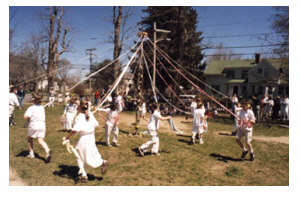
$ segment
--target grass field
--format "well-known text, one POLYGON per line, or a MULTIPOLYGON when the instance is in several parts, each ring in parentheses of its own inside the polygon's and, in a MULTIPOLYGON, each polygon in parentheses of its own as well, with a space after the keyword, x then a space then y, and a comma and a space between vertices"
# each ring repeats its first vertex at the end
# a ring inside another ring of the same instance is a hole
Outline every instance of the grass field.
MULTIPOLYGON (((59 130, 63 128, 59 120, 64 108, 46 108, 46 136, 45 140, 54 153, 51 163, 46 164, 44 160, 45 154, 42 148, 34 141, 34 150, 37 158, 33 159, 25 158, 28 153, 26 143, 26 135, 27 129, 23 128, 24 121, 23 115, 28 105, 25 105, 25 109, 21 110, 16 109, 15 120, 17 125, 10 127, 9 140, 9 157, 10 165, 28 185, 54 185, 58 186, 79 185, 93 185, 97 186, 106 185, 143 185, 147 186, 152 185, 183 185, 187 186, 220 185, 289 185, 289 145, 285 143, 277 143, 266 140, 252 140, 256 157, 254 163, 248 160, 249 154, 245 160, 240 159, 241 151, 235 142, 235 138, 227 134, 233 130, 233 122, 229 120, 215 119, 209 121, 209 131, 204 137, 204 144, 189 145, 192 125, 190 118, 187 122, 183 116, 174 118, 177 127, 186 133, 181 136, 176 136, 166 123, 161 122, 159 133, 160 143, 160 156, 150 156, 140 157, 136 148, 149 139, 147 135, 141 138, 128 137, 127 133, 133 131, 135 116, 133 112, 121 112, 121 118, 119 139, 120 147, 105 147, 104 142, 104 121, 96 115, 100 125, 96 130, 97 147, 103 158, 108 160, 110 164, 107 173, 102 176, 99 169, 86 168, 89 179, 88 183, 74 183, 78 170, 77 163, 74 156, 68 153, 66 149, 62 144, 62 138, 68 134, 59 130)), ((276 126, 256 125, 254 129, 254 136, 277 137, 289 135, 289 130, 285 128, 280 128, 276 126)), ((78 136, 71 139, 71 143, 75 146, 78 136)), ((141 127, 146 129, 146 122, 141 122, 141 127)))

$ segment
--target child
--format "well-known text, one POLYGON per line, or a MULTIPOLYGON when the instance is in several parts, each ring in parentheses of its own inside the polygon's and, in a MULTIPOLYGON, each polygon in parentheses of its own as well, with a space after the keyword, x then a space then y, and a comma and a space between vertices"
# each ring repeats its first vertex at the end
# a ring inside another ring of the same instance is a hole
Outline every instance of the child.
POLYGON ((122 96, 121 95, 123 94, 116 94, 114 98, 116 104, 117 104, 119 112, 121 112, 124 108, 124 102, 122 96))
POLYGON ((49 149, 48 146, 44 140, 46 130, 45 125, 45 112, 44 108, 41 104, 41 100, 42 96, 38 94, 34 93, 33 95, 34 101, 34 105, 30 106, 26 111, 24 115, 24 119, 29 122, 29 124, 27 134, 27 143, 29 151, 29 155, 26 157, 31 158, 35 158, 33 148, 33 138, 37 138, 38 143, 42 146, 46 153, 46 163, 50 162, 50 161, 52 157, 52 150, 49 149))
POLYGON ((74 119, 77 113, 77 107, 78 107, 76 103, 75 104, 75 99, 73 98, 72 97, 69 103, 65 108, 64 112, 63 117, 65 117, 65 121, 64 126, 67 131, 71 131, 72 130, 73 122, 74 124, 74 119))
POLYGON ((78 153, 77 159, 78 167, 79 165, 79 170, 78 174, 80 175, 79 180, 85 182, 88 180, 86 170, 85 172, 84 166, 88 165, 94 168, 101 166, 101 174, 105 174, 108 165, 107 161, 102 159, 100 153, 99 153, 95 143, 95 137, 94 133, 95 129, 99 125, 97 121, 93 115, 88 109, 88 104, 82 100, 79 107, 80 113, 76 118, 76 122, 71 132, 65 139, 67 140, 73 135, 77 133, 81 136, 77 143, 75 148, 78 153))
POLYGON ((53 88, 54 87, 50 87, 49 94, 49 101, 50 103, 49 107, 54 107, 55 96, 55 92, 53 88))
POLYGON ((250 152, 250 160, 253 161, 254 159, 254 152, 251 144, 252 138, 252 133, 253 127, 252 129, 252 124, 255 123, 255 117, 253 111, 249 109, 249 102, 243 102, 242 105, 242 110, 240 111, 238 123, 239 123, 239 127, 237 130, 236 136, 236 140, 237 144, 241 147, 242 151, 242 153, 241 158, 245 158, 248 152, 249 149, 250 152), (245 142, 248 148, 248 151, 241 142, 241 139, 244 135, 245 137, 245 142))
POLYGON ((203 141, 204 125, 204 121, 207 117, 205 115, 205 111, 201 102, 197 102, 197 107, 194 111, 193 116, 193 122, 192 139, 191 137, 192 144, 195 144, 195 138, 198 133, 200 141, 199 139, 200 144, 201 144, 205 143, 203 141))
POLYGON ((118 135, 119 131, 118 127, 119 121, 119 112, 118 105, 116 104, 111 104, 110 108, 100 108, 98 109, 98 113, 101 111, 103 111, 107 113, 106 125, 105 134, 106 140, 106 144, 107 146, 111 146, 110 141, 110 134, 113 133, 113 137, 112 144, 114 146, 119 147, 118 140, 118 135))
POLYGON ((61 107, 62 105, 63 98, 63 94, 60 92, 58 95, 58 106, 61 107))
POLYGON ((146 108, 146 103, 144 99, 142 99, 141 102, 141 107, 139 109, 139 116, 143 118, 143 120, 145 116, 147 111, 146 108))
POLYGON ((85 97, 85 101, 88 105, 88 111, 91 111, 92 107, 92 104, 88 97, 85 97))
MULTIPOLYGON (((239 104, 238 102, 234 109, 236 115, 239 116, 241 110, 242 110, 240 102, 239 104)), ((235 127, 235 129, 232 133, 233 136, 235 136, 237 132, 238 126, 239 128, 238 120, 236 117, 234 121, 235 127)))
POLYGON ((67 105, 69 103, 70 99, 70 94, 68 90, 65 92, 65 105, 67 105))
POLYGON ((149 132, 151 136, 150 140, 139 147, 139 151, 142 157, 143 155, 144 157, 144 153, 151 149, 151 153, 156 156, 161 155, 158 153, 159 149, 159 139, 157 135, 157 131, 159 128, 159 120, 163 120, 162 121, 171 119, 170 118, 170 116, 166 117, 162 117, 159 110, 159 105, 157 104, 153 104, 152 111, 153 113, 151 114, 149 122, 147 127, 149 132))

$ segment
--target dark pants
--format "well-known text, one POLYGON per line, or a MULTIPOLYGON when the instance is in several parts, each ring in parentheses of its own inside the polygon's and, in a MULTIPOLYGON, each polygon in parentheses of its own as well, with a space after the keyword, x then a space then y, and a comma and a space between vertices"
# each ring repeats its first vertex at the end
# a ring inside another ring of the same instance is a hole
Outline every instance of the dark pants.
POLYGON ((99 98, 94 98, 94 103, 96 107, 98 104, 99 98))

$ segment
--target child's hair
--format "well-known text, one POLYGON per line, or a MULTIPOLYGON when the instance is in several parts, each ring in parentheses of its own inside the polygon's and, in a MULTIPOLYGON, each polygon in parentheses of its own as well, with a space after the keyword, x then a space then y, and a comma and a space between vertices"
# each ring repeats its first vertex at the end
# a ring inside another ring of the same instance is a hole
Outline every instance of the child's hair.
POLYGON ((118 105, 117 104, 112 102, 110 105, 110 109, 113 111, 115 111, 118 107, 118 105))
POLYGON ((80 101, 80 108, 82 113, 85 113, 86 120, 88 121, 89 119, 90 118, 88 112, 87 114, 88 110, 88 103, 84 101, 80 101))
POLYGON ((203 105, 202 102, 197 102, 197 109, 202 108, 203 105))
POLYGON ((154 103, 153 105, 152 103, 151 110, 152 114, 156 109, 159 109, 159 104, 158 103, 154 103))

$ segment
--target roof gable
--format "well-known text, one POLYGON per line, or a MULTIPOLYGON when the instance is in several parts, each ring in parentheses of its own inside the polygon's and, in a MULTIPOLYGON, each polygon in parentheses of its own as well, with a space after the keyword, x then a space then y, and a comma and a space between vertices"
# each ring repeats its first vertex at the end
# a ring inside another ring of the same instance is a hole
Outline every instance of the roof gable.
POLYGON ((254 61, 252 60, 246 59, 244 60, 224 60, 214 61, 209 64, 204 72, 205 75, 217 75, 222 73, 224 69, 229 69, 246 68, 252 68, 254 65, 254 61))

